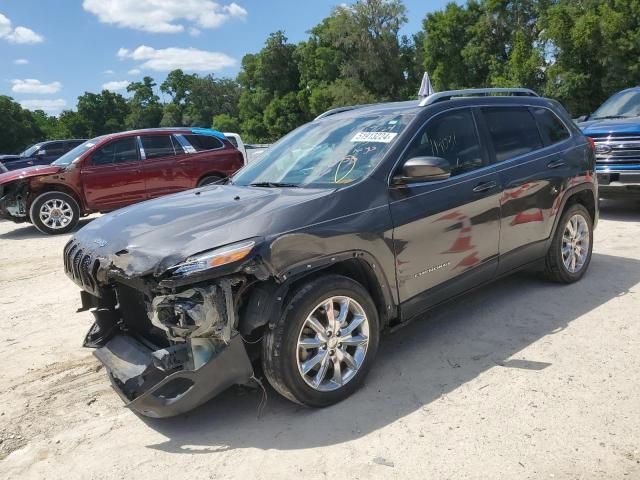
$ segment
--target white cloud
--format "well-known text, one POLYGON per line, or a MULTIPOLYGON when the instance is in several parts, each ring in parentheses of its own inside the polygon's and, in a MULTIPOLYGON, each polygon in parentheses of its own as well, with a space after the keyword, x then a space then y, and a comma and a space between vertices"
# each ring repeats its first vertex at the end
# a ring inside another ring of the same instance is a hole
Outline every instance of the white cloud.
POLYGON ((29 64, 29 61, 26 59, 15 59, 13 63, 17 65, 25 65, 29 64))
POLYGON ((137 75, 141 74, 141 70, 136 68, 129 70, 128 73, 130 75, 137 75))
POLYGON ((127 80, 122 80, 124 81, 111 81, 103 84, 102 87, 103 90, 109 90, 113 92, 125 90, 126 88, 131 82, 127 80))
POLYGON ((13 84, 12 91, 16 93, 41 94, 50 94, 57 93, 62 88, 62 84, 60 82, 56 81, 46 84, 36 79, 15 79, 10 82, 13 84))
POLYGON ((83 9, 97 16, 98 20, 103 23, 113 24, 121 27, 155 33, 178 33, 184 31, 187 26, 214 29, 233 18, 246 18, 247 10, 234 2, 227 5, 223 5, 211 0, 83 0, 83 9))
POLYGON ((170 71, 179 68, 186 71, 191 71, 210 72, 217 71, 236 65, 236 60, 225 54, 218 52, 214 52, 190 48, 176 48, 156 49, 143 45, 132 51, 124 48, 120 48, 116 55, 122 59, 131 59, 142 62, 140 68, 158 71, 170 71))
POLYGON ((22 107, 33 111, 38 110, 42 110, 47 113, 52 114, 58 114, 68 105, 64 99, 31 99, 29 100, 23 100, 19 101, 22 107))
POLYGON ((105 69, 102 73, 106 75, 113 75, 115 74, 114 70, 108 69, 106 71, 105 69))
POLYGON ((10 43, 21 44, 33 44, 42 42, 44 38, 32 30, 22 26, 13 27, 11 21, 7 17, 0 13, 0 38, 6 40, 10 43))

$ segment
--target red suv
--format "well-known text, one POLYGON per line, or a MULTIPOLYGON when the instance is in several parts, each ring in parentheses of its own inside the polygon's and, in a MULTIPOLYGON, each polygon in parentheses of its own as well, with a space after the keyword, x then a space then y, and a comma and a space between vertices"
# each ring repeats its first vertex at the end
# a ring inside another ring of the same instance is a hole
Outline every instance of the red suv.
POLYGON ((0 218, 21 222, 29 221, 43 233, 51 234, 66 233, 75 227, 80 217, 95 212, 106 212, 148 199, 220 181, 234 173, 243 166, 243 155, 219 132, 209 129, 187 128, 137 130, 102 136, 87 141, 67 153, 50 165, 33 167, 0 174, 0 218))

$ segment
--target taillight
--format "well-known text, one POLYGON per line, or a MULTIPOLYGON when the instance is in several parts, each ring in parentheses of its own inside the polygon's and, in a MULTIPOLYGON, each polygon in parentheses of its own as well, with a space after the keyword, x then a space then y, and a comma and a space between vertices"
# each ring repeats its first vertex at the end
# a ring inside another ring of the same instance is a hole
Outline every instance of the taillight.
POLYGON ((594 139, 590 137, 586 137, 592 150, 593 151, 595 152, 596 147, 594 139))

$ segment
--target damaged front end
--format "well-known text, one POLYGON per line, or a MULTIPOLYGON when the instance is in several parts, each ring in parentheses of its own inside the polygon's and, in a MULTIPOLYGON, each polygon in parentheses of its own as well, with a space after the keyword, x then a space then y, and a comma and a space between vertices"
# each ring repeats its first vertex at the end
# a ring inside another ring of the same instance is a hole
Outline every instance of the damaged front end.
POLYGON ((28 215, 27 202, 28 190, 26 182, 16 182, 0 185, 0 219, 7 219, 19 223, 28 221, 28 215))
POLYGON ((238 331, 237 299, 248 280, 246 275, 238 274, 197 281, 191 284, 167 282, 153 276, 139 277, 125 276, 106 259, 97 257, 72 241, 65 248, 65 269, 68 275, 81 286, 82 310, 91 310, 96 319, 85 339, 84 346, 96 349, 94 354, 106 368, 113 386, 130 408, 141 414, 151 417, 168 417, 186 412, 204 403, 232 385, 248 383, 253 375, 252 365, 242 337, 238 331))

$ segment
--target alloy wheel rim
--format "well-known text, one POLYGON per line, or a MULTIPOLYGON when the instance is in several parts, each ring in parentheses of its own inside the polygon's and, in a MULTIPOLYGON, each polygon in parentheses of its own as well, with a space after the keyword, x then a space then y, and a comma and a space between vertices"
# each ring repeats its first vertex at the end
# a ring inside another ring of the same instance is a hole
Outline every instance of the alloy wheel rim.
POLYGON ((299 372, 306 384, 315 390, 324 392, 337 390, 353 379, 361 367, 366 356, 369 338, 369 324, 367 316, 361 305, 352 298, 345 296, 332 296, 320 302, 307 317, 301 329, 298 337, 296 358, 299 372))
POLYGON ((39 217, 43 224, 52 229, 56 230, 64 228, 70 224, 73 219, 74 214, 71 206, 67 201, 60 199, 52 199, 43 203, 39 212, 39 217))
POLYGON ((577 273, 584 267, 588 255, 590 239, 588 223, 582 215, 576 214, 571 217, 567 223, 563 232, 561 253, 564 266, 571 273, 577 273))

